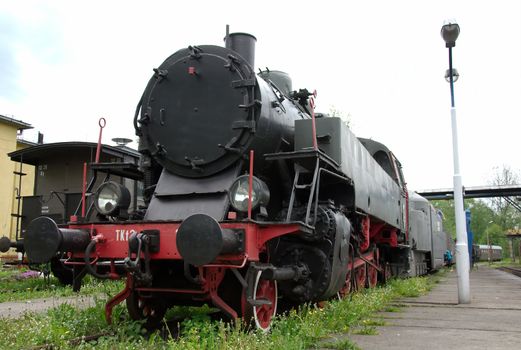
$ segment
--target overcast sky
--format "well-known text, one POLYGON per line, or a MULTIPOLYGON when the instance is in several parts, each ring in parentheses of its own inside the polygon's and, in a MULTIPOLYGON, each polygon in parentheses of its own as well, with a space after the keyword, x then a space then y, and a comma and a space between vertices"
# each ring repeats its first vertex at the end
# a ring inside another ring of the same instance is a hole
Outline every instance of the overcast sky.
POLYGON ((135 139, 132 123, 134 108, 152 72, 169 54, 189 45, 213 44, 222 45, 226 24, 230 24, 232 31, 250 32, 257 37, 256 66, 286 71, 293 77, 293 89, 305 88, 318 90, 317 109, 326 112, 333 106, 351 117, 352 128, 357 136, 372 138, 386 144, 402 162, 406 179, 411 190, 452 187, 452 156, 449 85, 443 77, 448 65, 448 52, 439 33, 444 19, 456 19, 462 31, 453 52, 454 64, 461 76, 455 87, 455 98, 458 115, 462 177, 465 186, 485 185, 493 176, 495 167, 506 165, 519 173, 521 169, 521 2, 516 0, 474 1, 268 1, 149 1, 132 4, 127 1, 16 1, 0 0, 0 113, 28 122, 45 135, 45 142, 72 141, 98 141, 98 117, 105 117, 108 122, 102 137, 107 144, 115 136, 135 139))

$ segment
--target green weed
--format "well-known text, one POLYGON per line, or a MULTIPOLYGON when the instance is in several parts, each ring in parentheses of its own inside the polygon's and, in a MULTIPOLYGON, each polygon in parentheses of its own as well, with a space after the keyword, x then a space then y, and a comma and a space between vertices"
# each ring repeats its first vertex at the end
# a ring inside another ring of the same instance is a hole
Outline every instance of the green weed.
POLYGON ((366 319, 361 322, 362 325, 367 326, 383 326, 387 323, 382 319, 366 319))
POLYGON ((344 339, 343 339, 332 342, 321 343, 320 346, 326 348, 330 349, 347 350, 360 350, 360 348, 354 343, 350 340, 346 338, 344 339))
POLYGON ((378 333, 377 329, 375 327, 371 326, 365 326, 364 328, 358 329, 353 332, 354 334, 365 335, 377 335, 378 333))
POLYGON ((390 281, 389 285, 393 290, 397 297, 417 297, 421 295, 426 293, 432 289, 433 283, 428 277, 415 277, 417 278, 402 279, 395 279, 390 281))
POLYGON ((17 301, 27 300, 40 298, 61 297, 76 295, 93 295, 101 293, 108 295, 114 295, 123 288, 123 281, 103 281, 95 279, 90 276, 86 276, 83 281, 82 287, 79 293, 73 292, 70 286, 63 285, 54 277, 45 279, 41 276, 34 276, 27 267, 13 268, 5 268, 0 264, 0 302, 17 301), (26 278, 27 273, 32 276, 26 278))
POLYGON ((516 260, 514 263, 510 258, 499 261, 492 262, 491 264, 488 264, 488 262, 481 262, 477 263, 478 269, 479 267, 480 266, 490 266, 494 268, 501 267, 510 267, 517 268, 521 267, 521 263, 517 257, 516 256, 516 260))
POLYGON ((386 307, 382 310, 385 312, 402 312, 402 309, 396 306, 391 305, 386 307))
MULTIPOLYGON (((280 349, 309 349, 331 334, 347 332, 355 327, 362 326, 361 330, 362 334, 374 334, 376 330, 375 326, 381 326, 385 322, 373 318, 376 312, 388 309, 396 298, 406 296, 419 295, 428 291, 431 285, 428 278, 413 278, 405 280, 397 279, 385 286, 356 293, 345 299, 329 301, 323 308, 313 305, 304 305, 299 308, 275 319, 270 334, 254 331, 248 331, 242 322, 225 322, 211 320, 210 313, 214 310, 208 307, 200 308, 177 307, 167 313, 168 319, 184 319, 175 330, 145 334, 141 322, 130 321, 123 304, 116 307, 113 313, 113 325, 107 325, 104 316, 104 300, 100 298, 94 307, 83 310, 78 310, 68 305, 62 305, 43 314, 28 313, 19 319, 1 320, 0 338, 5 349, 22 349, 51 343, 53 348, 66 349, 211 349, 226 350, 230 349, 253 350, 280 349), (88 335, 104 333, 105 335, 95 340, 89 340, 88 335)), ((98 293, 114 295, 119 290, 113 285, 98 284, 91 287, 98 293)), ((348 339, 333 343, 336 349, 357 349, 348 339)))

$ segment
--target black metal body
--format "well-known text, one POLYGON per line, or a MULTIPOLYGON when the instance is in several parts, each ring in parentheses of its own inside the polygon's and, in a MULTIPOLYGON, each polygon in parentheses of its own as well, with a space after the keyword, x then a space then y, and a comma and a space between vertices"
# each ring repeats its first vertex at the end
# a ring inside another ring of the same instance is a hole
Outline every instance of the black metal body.
MULTIPOLYGON (((216 174, 230 167, 247 156, 247 152, 252 149, 259 155, 280 150, 284 140, 289 143, 285 145, 290 149, 293 141, 292 132, 295 120, 310 117, 303 114, 298 107, 262 79, 257 77, 249 63, 233 51, 224 47, 206 45, 180 50, 169 57, 157 70, 144 91, 141 109, 141 117, 138 121, 138 133, 141 137, 140 151, 152 155, 160 165, 175 175, 192 178, 202 178, 216 174)), ((265 165, 260 156, 255 162, 257 171, 265 165)))
MULTIPOLYGON (((184 221, 178 232, 177 245, 185 261, 195 266, 207 265, 226 252, 239 252, 241 248, 236 232, 222 230, 218 223, 225 219, 230 209, 227 194, 233 180, 247 169, 250 149, 255 152, 254 174, 268 182, 273 197, 265 215, 272 220, 296 220, 311 224, 315 229, 311 233, 301 234, 299 238, 283 237, 269 251, 276 268, 269 278, 279 280, 282 293, 297 302, 329 298, 342 288, 348 268, 351 234, 356 230, 355 247, 361 246, 361 214, 370 215, 378 223, 384 223, 398 235, 399 243, 406 246, 406 190, 399 163, 385 146, 371 140, 359 140, 336 118, 322 118, 316 121, 318 143, 322 154, 311 151, 312 138, 308 91, 291 92, 291 79, 284 72, 268 71, 255 75, 253 70, 255 37, 240 33, 227 35, 225 48, 211 45, 191 46, 175 53, 156 69, 144 92, 135 121, 136 130, 140 138, 140 153, 156 161, 161 174, 155 184, 145 217, 146 220, 177 220, 184 221), (321 200, 332 205, 318 205, 321 200)), ((411 250, 402 248, 392 260, 401 267, 395 269, 402 274, 409 270, 406 256, 411 250)))
MULTIPOLYGON (((146 87, 140 106, 141 110, 140 117, 136 122, 136 130, 140 138, 140 152, 153 159, 163 170, 156 184, 145 219, 150 220, 183 220, 194 214, 205 214, 219 221, 224 219, 228 205, 227 191, 235 177, 246 169, 250 149, 255 152, 255 171, 269 181, 280 181, 275 176, 282 170, 264 160, 263 154, 292 150, 295 120, 309 118, 308 114, 293 100, 277 89, 275 85, 255 75, 251 66, 252 58, 245 59, 240 55, 251 56, 253 48, 253 37, 232 35, 232 42, 242 53, 238 53, 228 48, 207 45, 187 48, 174 53, 158 68, 146 87)), ((278 214, 273 210, 272 218, 278 214)), ((150 172, 158 172, 157 167, 150 172)))

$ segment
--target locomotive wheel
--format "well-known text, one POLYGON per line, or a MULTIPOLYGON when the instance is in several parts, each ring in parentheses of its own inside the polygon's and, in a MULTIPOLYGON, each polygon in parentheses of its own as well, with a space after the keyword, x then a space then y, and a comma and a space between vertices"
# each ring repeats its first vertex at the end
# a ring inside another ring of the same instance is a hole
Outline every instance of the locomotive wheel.
POLYGON ((373 266, 369 264, 366 264, 367 268, 367 285, 369 288, 373 288, 376 287, 378 280, 378 270, 373 266))
POLYGON ((337 294, 338 298, 341 299, 342 299, 348 296, 351 291, 352 285, 352 270, 348 270, 346 277, 345 283, 343 287, 341 288, 337 294))
POLYGON ((366 268, 365 263, 364 265, 360 267, 355 270, 356 290, 356 291, 360 291, 364 289, 366 284, 366 268))
POLYGON ((127 309, 130 316, 133 320, 145 320, 144 325, 145 329, 150 329, 157 328, 162 320, 166 312, 166 307, 156 298, 147 298, 140 296, 137 291, 133 291, 130 295, 126 300, 127 309))
POLYGON ((267 303, 259 306, 252 306, 246 299, 246 291, 244 291, 242 301, 242 309, 243 319, 248 323, 254 324, 256 328, 261 330, 264 332, 268 332, 270 328, 273 318, 276 314, 278 293, 277 286, 277 282, 273 280, 260 279, 262 271, 258 271, 254 279, 254 286, 253 301, 263 301, 267 303))

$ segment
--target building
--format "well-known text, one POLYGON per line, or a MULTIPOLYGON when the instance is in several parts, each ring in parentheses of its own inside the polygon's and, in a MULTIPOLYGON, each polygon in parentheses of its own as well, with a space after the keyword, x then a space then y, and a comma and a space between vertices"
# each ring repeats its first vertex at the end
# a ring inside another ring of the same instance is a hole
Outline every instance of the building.
MULTIPOLYGON (((67 223, 71 215, 81 214, 80 208, 83 186, 84 164, 87 164, 87 181, 91 180, 95 173, 90 166, 95 163, 97 144, 89 142, 64 142, 44 144, 40 138, 38 143, 23 141, 22 131, 33 127, 29 124, 0 114, 0 237, 6 236, 13 243, 23 238, 24 230, 33 219, 42 215, 51 217, 59 224, 67 223)), ((131 194, 130 212, 135 211, 142 203, 142 175, 138 168, 139 152, 123 145, 116 146, 102 145, 98 165, 103 167, 97 171, 97 180, 93 184, 91 192, 110 176, 110 180, 126 186, 131 194), (104 163, 119 163, 117 169, 103 169, 104 163)), ((15 250, 11 249, 6 254, 0 253, 0 259, 10 259, 17 256, 15 250)), ((87 208, 91 203, 87 196, 87 208)))
POLYGON ((16 217, 12 216, 17 210, 18 201, 17 196, 31 195, 34 190, 34 181, 35 171, 34 166, 22 164, 11 160, 8 154, 14 151, 19 151, 36 144, 25 141, 21 138, 23 131, 33 127, 28 123, 5 116, 0 115, 0 236, 4 235, 14 239, 16 230, 16 217), (26 175, 21 177, 14 173, 20 171, 26 175))
MULTIPOLYGON (((20 209, 16 214, 20 216, 18 237, 23 238, 25 228, 35 218, 44 215, 50 217, 58 224, 63 224, 69 221, 71 215, 80 214, 79 210, 82 196, 84 171, 84 164, 87 164, 86 180, 88 184, 95 176, 90 166, 95 162, 97 143, 71 141, 73 142, 64 142, 41 144, 12 152, 7 155, 12 160, 37 169, 33 177, 34 184, 32 193, 23 194, 20 209)), ((143 204, 141 196, 142 189, 140 180, 142 175, 138 169, 139 153, 135 150, 125 146, 116 146, 102 145, 100 154, 99 165, 116 163, 122 165, 121 169, 100 170, 92 187, 91 192, 95 191, 99 185, 107 179, 107 174, 110 173, 110 180, 121 184, 129 189, 131 196, 131 202, 129 210, 133 211, 143 204)), ((87 208, 91 205, 88 197, 87 198, 87 208)))

